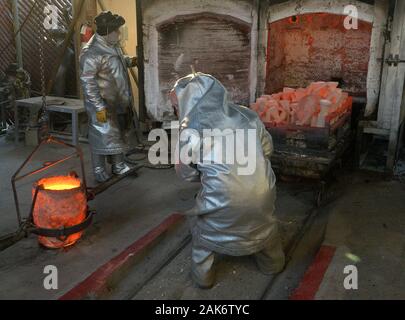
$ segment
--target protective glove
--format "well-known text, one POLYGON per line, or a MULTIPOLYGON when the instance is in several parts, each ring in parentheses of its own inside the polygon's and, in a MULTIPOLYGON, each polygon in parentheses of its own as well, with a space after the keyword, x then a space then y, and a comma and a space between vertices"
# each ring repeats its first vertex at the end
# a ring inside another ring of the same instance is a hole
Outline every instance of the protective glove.
POLYGON ((96 117, 98 122, 103 123, 107 123, 107 113, 106 109, 104 109, 96 113, 96 117))
POLYGON ((137 57, 131 57, 127 56, 126 59, 127 64, 129 68, 132 68, 137 67, 137 57))

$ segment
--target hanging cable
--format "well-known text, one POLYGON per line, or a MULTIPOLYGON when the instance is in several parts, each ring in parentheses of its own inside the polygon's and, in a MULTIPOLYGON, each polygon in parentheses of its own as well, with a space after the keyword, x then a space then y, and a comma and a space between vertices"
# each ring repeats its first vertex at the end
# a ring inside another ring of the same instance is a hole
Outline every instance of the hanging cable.
MULTIPOLYGON (((47 90, 46 86, 45 63, 45 54, 44 49, 46 37, 46 33, 42 27, 39 27, 38 30, 39 58, 40 73, 42 104, 39 119, 39 129, 40 127, 39 134, 40 140, 47 139, 49 135, 48 125, 49 119, 49 115, 47 109, 47 96, 46 98, 47 90)), ((43 12, 38 12, 38 17, 42 17, 44 20, 43 12)))

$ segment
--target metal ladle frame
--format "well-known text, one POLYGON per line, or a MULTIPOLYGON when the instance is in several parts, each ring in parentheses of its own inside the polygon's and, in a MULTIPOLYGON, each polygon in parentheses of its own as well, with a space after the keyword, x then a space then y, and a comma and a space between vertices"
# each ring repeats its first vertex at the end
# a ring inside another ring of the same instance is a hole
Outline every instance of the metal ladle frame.
POLYGON ((81 169, 82 173, 82 185, 85 191, 87 199, 91 200, 95 197, 89 192, 87 187, 83 154, 80 148, 56 139, 52 137, 48 137, 41 142, 28 157, 25 161, 13 176, 11 180, 18 222, 20 227, 18 234, 24 233, 26 237, 28 233, 32 233, 47 237, 52 237, 59 238, 68 236, 82 231, 88 227, 91 223, 93 218, 94 212, 88 210, 86 218, 81 224, 67 228, 55 229, 45 229, 35 226, 33 219, 33 212, 35 208, 36 200, 38 192, 41 186, 37 187, 33 199, 33 201, 30 212, 26 220, 22 219, 19 200, 16 183, 24 179, 43 172, 58 165, 75 158, 80 158, 81 169), (20 176, 22 171, 32 159, 33 157, 43 145, 53 143, 76 150, 74 153, 59 160, 46 163, 40 168, 20 176))
MULTIPOLYGON (((31 233, 48 237, 53 237, 57 238, 65 236, 67 234, 74 234, 83 230, 91 224, 95 211, 89 211, 86 220, 80 225, 62 229, 54 230, 37 228, 32 222, 31 213, 26 221, 21 218, 21 214, 16 185, 15 183, 25 178, 45 171, 50 168, 60 164, 76 157, 80 157, 83 180, 83 186, 85 189, 88 201, 94 200, 95 197, 107 190, 112 186, 129 176, 137 176, 137 171, 143 167, 143 165, 135 166, 131 171, 124 175, 116 177, 96 187, 91 189, 87 187, 82 150, 77 147, 56 139, 53 137, 48 137, 37 146, 33 152, 14 175, 12 181, 15 202, 19 228, 16 232, 6 235, 0 237, 0 252, 12 246, 27 236, 31 233), (52 142, 64 146, 75 149, 75 153, 60 160, 45 164, 43 167, 25 175, 19 176, 22 170, 29 162, 42 145, 51 143, 52 142)), ((32 213, 35 202, 32 204, 31 211, 32 213)))

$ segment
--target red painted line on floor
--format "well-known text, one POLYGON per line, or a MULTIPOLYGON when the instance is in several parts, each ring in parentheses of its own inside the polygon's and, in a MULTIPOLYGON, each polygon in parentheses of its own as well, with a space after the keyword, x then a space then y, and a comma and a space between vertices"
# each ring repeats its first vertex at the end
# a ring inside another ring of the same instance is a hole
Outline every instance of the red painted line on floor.
POLYGON ((134 258, 139 254, 140 254, 160 236, 177 223, 183 220, 184 216, 179 214, 174 214, 169 217, 158 226, 149 232, 144 236, 135 242, 121 253, 102 266, 86 279, 60 298, 58 300, 80 300, 92 295, 100 293, 107 289, 107 283, 111 276, 117 272, 123 267, 124 267, 129 260, 134 258))
POLYGON ((305 274, 299 286, 288 300, 314 300, 330 264, 331 263, 336 251, 336 247, 326 246, 322 246, 314 260, 314 261, 305 274))

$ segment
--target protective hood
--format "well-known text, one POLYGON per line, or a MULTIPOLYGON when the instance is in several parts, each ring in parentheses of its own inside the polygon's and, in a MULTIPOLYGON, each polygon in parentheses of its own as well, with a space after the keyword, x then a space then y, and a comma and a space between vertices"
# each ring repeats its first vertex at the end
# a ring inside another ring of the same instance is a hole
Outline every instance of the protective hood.
POLYGON ((228 98, 228 92, 220 82, 209 74, 197 73, 188 76, 179 80, 174 87, 179 103, 179 117, 181 129, 189 128, 194 129, 201 133, 206 129, 218 129, 222 130, 235 128, 235 124, 231 116, 232 111, 229 105, 228 98))
POLYGON ((186 139, 180 140, 176 154, 180 156, 176 169, 178 176, 187 181, 194 182, 201 181, 201 188, 196 197, 195 207, 185 213, 193 218, 189 220, 194 243, 214 252, 234 256, 251 255, 261 251, 272 242, 277 240, 277 222, 274 217, 276 193, 275 186, 276 179, 269 160, 273 147, 271 137, 254 111, 228 102, 226 89, 212 76, 198 73, 179 80, 175 87, 179 108, 180 125, 183 130, 190 128, 198 131, 205 143, 192 135, 186 139), (212 136, 223 137, 234 134, 237 129, 244 130, 246 137, 249 132, 255 134, 255 140, 243 139, 236 140, 238 136, 232 136, 235 148, 227 148, 224 143, 229 143, 229 139, 211 139, 212 136), (247 166, 241 162, 238 154, 241 150, 248 153, 247 166), (182 162, 183 151, 187 151, 190 162, 182 162), (213 132, 207 134, 206 129, 220 129, 213 132), (243 173, 242 169, 248 167, 252 169, 243 173))

